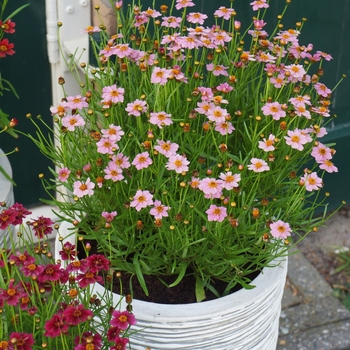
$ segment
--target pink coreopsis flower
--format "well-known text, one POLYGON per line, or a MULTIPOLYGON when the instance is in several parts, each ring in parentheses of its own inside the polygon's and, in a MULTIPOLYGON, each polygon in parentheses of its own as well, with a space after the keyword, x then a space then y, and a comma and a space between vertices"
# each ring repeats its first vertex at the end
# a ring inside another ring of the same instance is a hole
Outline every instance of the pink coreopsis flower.
POLYGON ((119 44, 115 46, 114 53, 118 58, 122 58, 127 57, 132 53, 132 49, 129 46, 129 44, 119 44))
POLYGON ((122 330, 126 330, 130 325, 135 325, 137 322, 135 317, 131 312, 127 311, 123 311, 115 310, 112 314, 112 319, 110 322, 111 326, 116 327, 117 327, 122 330))
POLYGON ((87 27, 81 31, 81 34, 87 34, 92 35, 90 34, 101 32, 101 28, 100 30, 99 26, 89 26, 87 27))
POLYGON ((160 112, 154 112, 150 113, 150 117, 149 122, 152 124, 157 125, 160 129, 165 126, 171 125, 173 122, 171 118, 171 114, 168 114, 162 111, 160 112))
POLYGON ((125 101, 124 100, 124 96, 125 90, 124 88, 117 88, 115 84, 111 86, 107 86, 103 87, 102 91, 102 95, 103 101, 108 102, 116 103, 125 101))
POLYGON ((289 130, 287 132, 288 136, 284 136, 285 140, 286 140, 286 144, 290 146, 294 149, 301 151, 304 149, 303 145, 307 143, 309 141, 304 133, 300 132, 302 131, 298 129, 293 130, 295 131, 289 130))
POLYGON ((218 198, 222 195, 222 191, 224 187, 223 180, 219 179, 211 178, 207 177, 200 180, 198 187, 205 195, 205 198, 218 198))
POLYGON ((54 107, 55 106, 50 107, 50 109, 52 116, 56 115, 56 114, 61 117, 64 117, 62 116, 66 115, 67 109, 70 109, 67 107, 67 103, 63 101, 64 102, 62 102, 58 104, 54 107))
POLYGON ((285 72, 288 72, 290 76, 289 75, 289 80, 293 82, 300 81, 302 81, 306 73, 306 72, 303 66, 302 65, 292 64, 284 67, 285 72))
POLYGON ((318 83, 315 84, 314 87, 318 94, 319 95, 326 98, 333 92, 323 84, 318 82, 318 83))
POLYGON ((225 207, 221 206, 217 206, 213 204, 212 204, 206 212, 206 213, 208 216, 208 221, 212 221, 221 222, 227 217, 227 210, 225 207))
POLYGON ((306 190, 309 191, 317 190, 323 186, 322 180, 323 179, 318 177, 316 172, 311 172, 313 173, 309 174, 306 172, 305 171, 305 175, 300 178, 304 183, 306 190))
POLYGON ((169 170, 175 170, 176 173, 180 173, 187 172, 189 168, 188 166, 190 162, 185 158, 187 157, 177 154, 173 155, 172 155, 168 158, 168 162, 166 164, 166 169, 169 170))
POLYGON ((104 170, 105 174, 104 179, 109 180, 109 179, 113 181, 114 182, 120 181, 124 179, 124 177, 122 173, 122 169, 119 166, 112 162, 110 162, 104 170))
POLYGON ((258 143, 259 145, 258 147, 266 152, 269 152, 275 150, 274 144, 275 140, 275 136, 272 134, 270 134, 268 138, 269 139, 263 138, 263 141, 259 141, 258 143))
POLYGON ((282 109, 282 105, 278 102, 267 102, 262 108, 262 112, 263 112, 265 116, 272 116, 274 120, 280 120, 280 119, 285 117, 286 116, 286 112, 282 109))
POLYGON ((175 155, 179 147, 179 145, 175 143, 171 143, 169 140, 165 142, 166 141, 161 140, 157 140, 158 145, 155 145, 154 148, 157 151, 161 154, 168 158, 172 155, 175 155))
POLYGON ((254 171, 254 172, 258 172, 269 171, 270 169, 268 165, 264 160, 256 158, 252 158, 251 160, 251 164, 249 166, 248 164, 248 169, 254 171))
POLYGON ((74 114, 76 115, 69 115, 62 118, 62 126, 66 127, 69 131, 74 131, 75 129, 75 127, 80 127, 85 125, 85 120, 78 114, 74 114))
POLYGON ((66 167, 63 168, 58 170, 58 180, 62 182, 67 182, 69 175, 72 172, 66 167))
POLYGON ((90 178, 86 178, 88 179, 84 182, 82 181, 78 181, 74 182, 73 187, 74 187, 73 194, 79 198, 81 198, 85 196, 85 195, 89 195, 89 196, 93 195, 94 191, 93 190, 95 186, 96 185, 92 182, 91 182, 90 178))
POLYGON ((136 168, 138 170, 142 170, 140 169, 146 168, 153 163, 152 159, 150 157, 148 152, 143 152, 138 154, 137 154, 135 158, 132 163, 136 168))
POLYGON ((215 65, 212 63, 206 65, 207 70, 213 72, 213 75, 216 76, 222 75, 224 76, 228 76, 228 74, 226 70, 229 68, 222 65, 215 65))
POLYGON ((218 106, 215 106, 209 110, 207 114, 207 118, 211 121, 213 121, 218 123, 222 122, 221 123, 226 121, 226 116, 227 118, 228 114, 227 110, 222 108, 218 106))
POLYGON ((142 12, 144 14, 149 17, 156 18, 162 15, 161 14, 160 12, 150 8, 150 6, 148 9, 142 12))
POLYGON ((235 129, 232 124, 233 123, 229 122, 225 121, 226 122, 217 122, 215 125, 215 131, 217 131, 222 135, 224 135, 231 134, 235 129))
POLYGON ((74 96, 67 96, 67 106, 72 109, 81 109, 85 107, 88 107, 88 104, 86 100, 86 97, 82 97, 81 95, 78 95, 74 96))
POLYGON ((292 98, 289 99, 289 103, 290 101, 294 107, 298 106, 299 105, 303 105, 303 106, 307 105, 311 105, 310 98, 310 96, 308 95, 299 95, 299 96, 292 98))
POLYGON ((196 111, 201 114, 208 115, 209 110, 210 110, 216 107, 215 106, 214 103, 210 102, 206 100, 205 101, 199 102, 197 104, 197 108, 195 108, 195 112, 196 111))
POLYGON ((274 86, 276 88, 280 88, 285 85, 286 81, 285 80, 285 75, 283 74, 278 74, 277 77, 272 77, 271 76, 270 81, 274 86))
POLYGON ((171 75, 171 70, 169 69, 157 67, 154 67, 153 72, 152 70, 151 81, 153 83, 158 83, 161 85, 165 85, 171 75))
POLYGON ((311 111, 320 115, 324 117, 328 117, 330 116, 329 109, 327 107, 323 106, 318 106, 320 107, 313 107, 312 106, 311 111))
POLYGON ((201 25, 204 24, 205 19, 209 18, 208 17, 207 15, 197 12, 190 12, 186 17, 187 21, 190 23, 196 23, 201 25))
POLYGON ((270 232, 273 237, 279 239, 285 239, 289 236, 291 235, 291 229, 289 223, 284 222, 280 220, 279 220, 271 224, 270 225, 270 232))
POLYGON ((121 137, 124 135, 124 131, 122 130, 120 126, 116 126, 112 124, 110 124, 108 129, 103 129, 101 130, 103 137, 107 138, 112 141, 120 141, 121 137))
POLYGON ((329 160, 327 159, 319 163, 320 165, 319 164, 320 169, 322 169, 328 172, 329 173, 338 172, 338 168, 329 160))
POLYGON ((242 179, 241 178, 240 174, 232 174, 232 172, 228 172, 224 173, 221 173, 219 177, 223 181, 222 183, 223 187, 227 190, 231 190, 234 188, 239 186, 238 182, 242 179))
POLYGON ((230 19, 232 14, 235 11, 231 8, 227 8, 223 6, 222 5, 219 9, 214 12, 214 16, 221 17, 225 19, 225 20, 229 20, 230 19))
POLYGON ((161 26, 169 28, 179 28, 182 20, 182 18, 180 17, 168 16, 170 17, 162 17, 163 23, 162 21, 161 26))
POLYGON ((112 211, 114 212, 102 212, 102 214, 101 214, 104 219, 105 217, 106 222, 110 223, 111 222, 113 221, 115 216, 117 216, 117 211, 112 211))
POLYGON ((178 11, 179 10, 182 8, 191 7, 196 5, 190 0, 176 0, 176 4, 175 7, 178 11))
POLYGON ((233 87, 231 86, 227 83, 221 83, 221 84, 217 86, 217 90, 222 92, 223 93, 227 93, 233 90, 233 87))
POLYGON ((224 45, 232 40, 232 38, 225 31, 221 30, 217 32, 217 31, 212 32, 212 36, 211 37, 213 44, 217 45, 217 46, 221 45, 222 46, 226 46, 224 45))
POLYGON ((198 87, 198 89, 201 95, 201 100, 204 101, 208 101, 212 99, 214 95, 213 90, 210 88, 202 86, 198 87))
POLYGON ((178 44, 180 45, 181 49, 196 49, 202 46, 202 42, 195 37, 193 36, 182 36, 178 38, 178 44))
POLYGON ((133 115, 136 116, 136 117, 141 115, 141 113, 145 113, 147 111, 147 107, 146 102, 138 99, 131 103, 129 103, 127 104, 127 108, 125 109, 128 113, 129 116, 133 115))
POLYGON ((129 161, 129 158, 122 153, 118 153, 117 155, 113 155, 110 162, 115 164, 122 169, 126 169, 130 167, 131 165, 129 161))
POLYGON ((262 8, 268 8, 269 6, 266 2, 266 0, 257 0, 250 3, 250 4, 252 7, 253 11, 256 11, 262 8))
POLYGON ((150 214, 153 215, 155 219, 161 219, 164 217, 168 217, 168 211, 170 208, 170 207, 163 205, 159 200, 155 200, 154 203, 154 208, 153 208, 150 210, 150 214))
POLYGON ((115 140, 112 140, 109 138, 102 137, 96 144, 97 148, 97 152, 103 154, 113 154, 117 149, 118 151, 119 147, 115 142, 115 140))
POLYGON ((142 191, 143 190, 138 190, 133 198, 133 201, 131 201, 130 206, 135 208, 138 212, 139 211, 143 208, 144 208, 153 204, 153 196, 148 190, 142 191))
POLYGON ((330 160, 332 157, 331 149, 320 142, 318 142, 317 146, 313 147, 311 154, 311 156, 313 156, 315 158, 316 162, 323 162, 326 160, 330 160))
MULTIPOLYGON (((274 63, 277 59, 278 58, 274 56, 267 52, 258 52, 256 55, 256 60, 260 62, 270 63, 274 63)), ((260 32, 259 34, 261 34, 260 32)))
POLYGON ((300 104, 294 107, 296 108, 294 110, 296 115, 299 116, 303 116, 308 119, 311 119, 311 115, 309 111, 305 108, 305 105, 300 104))

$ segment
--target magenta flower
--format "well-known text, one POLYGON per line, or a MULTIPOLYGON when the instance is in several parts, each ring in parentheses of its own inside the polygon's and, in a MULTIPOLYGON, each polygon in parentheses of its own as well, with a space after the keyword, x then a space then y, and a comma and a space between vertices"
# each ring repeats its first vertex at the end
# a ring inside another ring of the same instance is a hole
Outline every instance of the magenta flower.
POLYGON ((143 208, 144 208, 153 204, 153 196, 148 190, 142 191, 143 190, 138 190, 135 195, 132 202, 131 201, 130 206, 135 208, 138 212, 139 211, 143 208))
POLYGON ((251 164, 249 166, 248 164, 248 169, 253 171, 256 172, 260 172, 269 171, 270 169, 268 165, 264 160, 256 158, 252 158, 251 160, 251 164))
POLYGON ((87 266, 88 267, 90 272, 95 273, 99 272, 103 270, 108 271, 110 266, 110 261, 102 255, 100 254, 95 254, 91 255, 86 258, 87 266))
POLYGON ((124 311, 122 312, 118 310, 115 310, 112 314, 112 318, 111 323, 110 321, 111 326, 120 328, 122 330, 126 330, 129 326, 134 325, 137 323, 135 316, 130 312, 128 311, 124 311))
POLYGON ((73 115, 69 115, 62 118, 62 125, 68 129, 70 131, 74 131, 76 127, 81 127, 85 125, 85 121, 79 114, 75 114, 73 115))
POLYGON ((16 219, 16 213, 9 209, 5 209, 7 210, 3 210, 0 214, 0 228, 1 230, 5 230, 8 226, 13 225, 16 219))
POLYGON ((86 178, 88 179, 84 182, 82 181, 78 181, 74 182, 73 187, 74 187, 73 194, 79 198, 81 198, 85 196, 85 195, 89 195, 89 196, 93 195, 94 191, 93 190, 95 186, 96 185, 92 182, 91 182, 90 178, 86 178))
POLYGON ((66 308, 63 312, 63 317, 69 325, 77 325, 93 318, 93 313, 91 310, 85 309, 84 305, 82 304, 78 304, 80 305, 71 305, 66 308))
POLYGON ((3 58, 7 56, 5 55, 11 55, 15 54, 15 51, 13 50, 14 46, 14 44, 9 42, 10 41, 6 38, 0 40, 0 48, 1 46, 0 54, 0 58, 3 58))
POLYGON ((206 212, 208 216, 208 221, 212 221, 221 222, 227 217, 227 210, 225 207, 221 206, 220 207, 212 204, 206 212))
POLYGON ((141 153, 136 155, 136 156, 132 163, 136 168, 138 170, 149 167, 153 162, 151 158, 150 157, 148 152, 143 152, 141 153))
POLYGON ((72 172, 66 167, 63 168, 58 170, 58 180, 62 182, 67 182, 69 175, 72 172))
POLYGON ((38 265, 32 262, 31 263, 27 262, 26 263, 25 262, 21 268, 20 266, 20 269, 23 273, 25 276, 30 277, 34 279, 36 278, 43 273, 44 269, 44 267, 40 265, 38 265))
POLYGON ((185 158, 187 157, 177 154, 173 155, 172 155, 168 158, 168 162, 166 164, 166 169, 171 170, 175 170, 175 172, 180 174, 189 170, 188 164, 189 166, 190 162, 185 158))
POLYGON ((163 205, 159 200, 155 200, 154 203, 154 208, 153 208, 150 210, 150 214, 153 215, 155 219, 161 219, 164 217, 168 217, 168 211, 170 208, 170 207, 163 205))
POLYGON ((75 248, 76 248, 75 245, 74 245, 69 242, 65 242, 63 245, 61 252, 60 250, 59 252, 61 260, 65 261, 70 260, 72 261, 75 260, 76 253, 75 248))
POLYGON ((22 297, 24 297, 28 295, 23 291, 23 287, 20 285, 15 285, 15 281, 14 280, 10 280, 9 284, 7 289, 0 289, 0 302, 5 303, 9 305, 14 306, 18 305, 22 297))
POLYGON ((83 273, 77 274, 76 279, 80 288, 84 288, 88 286, 97 282, 98 283, 103 284, 104 281, 102 277, 97 274, 90 272, 92 271, 87 270, 87 271, 83 273))
POLYGON ((50 282, 58 281, 61 279, 63 270, 61 270, 61 268, 60 264, 46 264, 42 272, 38 277, 39 282, 45 282, 49 281, 50 282))
POLYGON ((43 235, 48 235, 52 233, 53 232, 53 228, 54 222, 49 218, 42 216, 41 216, 36 219, 33 219, 29 224, 34 232, 35 236, 39 238, 43 238, 45 236, 43 235))
POLYGON ((36 261, 37 260, 26 251, 22 252, 24 253, 18 252, 17 251, 15 255, 12 254, 10 257, 11 262, 14 262, 16 266, 20 266, 26 263, 30 264, 31 263, 35 263, 36 261))
POLYGON ((35 343, 33 335, 29 333, 25 333, 21 332, 21 333, 17 332, 13 332, 9 335, 9 339, 11 340, 8 344, 8 350, 32 350, 32 347, 35 343))
POLYGON ((127 348, 127 344, 129 343, 129 339, 127 338, 123 338, 118 336, 112 341, 116 344, 109 349, 112 350, 126 350, 127 348))
POLYGON ((46 321, 45 325, 44 326, 45 331, 44 336, 51 337, 49 338, 54 338, 59 336, 68 332, 69 326, 68 322, 63 314, 55 314, 50 320, 46 321))
POLYGON ((74 350, 87 350, 88 348, 89 347, 95 350, 100 350, 103 344, 101 335, 97 333, 95 334, 89 331, 90 332, 85 332, 81 335, 79 335, 74 339, 74 343, 75 345, 74 350))
POLYGON ((270 225, 270 232, 273 237, 279 239, 285 239, 289 236, 291 235, 291 231, 292 231, 289 224, 284 222, 280 220, 279 220, 271 224, 270 225))

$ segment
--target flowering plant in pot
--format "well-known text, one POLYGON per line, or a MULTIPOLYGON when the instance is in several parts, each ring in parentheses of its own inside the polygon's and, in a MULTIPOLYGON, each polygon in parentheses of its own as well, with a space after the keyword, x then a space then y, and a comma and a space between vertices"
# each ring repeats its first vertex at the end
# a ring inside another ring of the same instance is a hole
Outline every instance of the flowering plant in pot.
POLYGON ((13 239, 10 244, 1 248, 0 263, 0 308, 2 316, 0 320, 0 349, 16 350, 53 349, 79 350, 92 349, 128 349, 128 345, 131 325, 135 324, 136 320, 131 311, 131 298, 127 297, 128 310, 120 310, 121 303, 113 304, 107 293, 97 296, 91 286, 96 282, 102 282, 101 272, 109 276, 108 281, 113 277, 109 275, 110 261, 103 256, 95 254, 89 255, 87 250, 87 257, 79 260, 74 245, 64 244, 60 253, 61 261, 56 261, 51 251, 48 237, 59 228, 50 219, 42 216, 29 220, 24 224, 24 220, 31 212, 17 203, 6 209, 6 203, 2 203, 2 210, 0 214, 1 229, 8 229, 14 226, 18 230, 17 239, 13 239), (35 243, 32 237, 36 237, 35 243))
MULTIPOLYGON (((197 302, 204 300, 210 291, 216 297, 229 294, 237 284, 250 289, 251 274, 273 264, 274 258, 287 255, 288 249, 306 234, 326 221, 327 196, 321 194, 324 173, 338 171, 332 160, 335 150, 318 140, 327 133, 326 125, 332 118, 330 110, 332 90, 321 82, 324 61, 331 60, 330 55, 299 44, 298 37, 305 22, 297 22, 295 28, 284 30, 281 22, 286 8, 271 33, 266 32, 264 16, 270 4, 265 0, 250 3, 256 16, 251 23, 241 23, 230 1, 222 1, 214 16, 215 25, 209 27, 204 24, 209 15, 191 11, 194 1, 176 0, 169 6, 142 7, 142 3, 121 1, 113 3, 117 20, 116 32, 109 36, 103 25, 85 28, 97 60, 93 64, 78 62, 79 52, 66 59, 80 85, 80 93, 67 96, 51 109, 56 128, 52 131, 42 117, 38 123, 32 118, 38 129, 37 135, 29 135, 44 154, 53 161, 52 179, 42 181, 47 190, 57 189, 61 199, 52 198, 51 203, 59 208, 58 214, 62 219, 72 222, 85 238, 96 242, 98 251, 106 255, 116 269, 133 278, 131 284, 139 284, 144 292, 139 298, 151 298, 152 276, 171 289, 191 276, 197 302), (55 135, 55 140, 46 135, 45 126, 55 135), (222 291, 217 288, 220 281, 225 283, 222 291), (315 212, 320 210, 324 214, 316 217, 315 212)), ((59 80, 64 90, 64 77, 59 80)))

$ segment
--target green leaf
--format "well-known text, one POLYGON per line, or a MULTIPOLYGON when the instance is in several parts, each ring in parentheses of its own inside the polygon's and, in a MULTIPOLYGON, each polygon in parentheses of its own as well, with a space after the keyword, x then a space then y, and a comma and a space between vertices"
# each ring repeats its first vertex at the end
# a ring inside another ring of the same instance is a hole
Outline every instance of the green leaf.
POLYGON ((0 166, 0 171, 7 180, 11 182, 14 186, 16 186, 15 182, 13 180, 6 172, 3 168, 4 167, 0 166))
POLYGON ((206 297, 206 296, 202 279, 198 276, 196 274, 195 278, 196 278, 195 290, 196 298, 197 302, 199 302, 203 301, 206 297))
POLYGON ((30 5, 28 4, 24 4, 26 5, 23 5, 11 13, 3 22, 5 22, 9 19, 11 19, 22 10, 26 7, 30 5))
POLYGON ((170 283, 169 287, 173 287, 177 285, 179 283, 180 283, 184 276, 186 272, 187 268, 187 264, 182 263, 181 265, 180 263, 180 272, 178 276, 175 281, 171 284, 170 283))
POLYGON ((133 264, 135 269, 136 275, 141 286, 145 294, 148 296, 149 294, 143 274, 141 268, 139 260, 139 254, 135 254, 134 258, 133 259, 133 264))

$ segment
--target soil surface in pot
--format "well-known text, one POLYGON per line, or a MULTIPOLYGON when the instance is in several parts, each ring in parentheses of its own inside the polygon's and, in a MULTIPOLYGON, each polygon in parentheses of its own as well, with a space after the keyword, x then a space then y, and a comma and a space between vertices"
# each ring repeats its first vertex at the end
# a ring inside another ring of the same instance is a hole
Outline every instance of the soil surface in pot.
MULTIPOLYGON (((193 275, 189 274, 184 276, 180 283, 171 288, 166 287, 175 281, 176 277, 172 276, 163 276, 162 279, 167 285, 163 284, 155 275, 145 275, 144 277, 149 294, 148 296, 144 293, 143 289, 139 283, 137 277, 134 275, 130 281, 130 275, 121 273, 122 291, 120 289, 120 281, 117 277, 113 279, 113 292, 123 295, 131 294, 134 299, 163 304, 181 304, 196 303, 195 286, 195 279, 193 275)), ((220 280, 213 280, 213 286, 221 296, 227 287, 227 283, 220 280)), ((89 242, 91 246, 90 255, 99 253, 96 246, 95 242, 91 240, 85 240, 84 243, 89 242)), ((204 301, 206 301, 217 299, 217 296, 210 290, 205 291, 206 297, 204 301)), ((85 258, 85 253, 82 245, 79 241, 78 248, 78 255, 79 259, 85 258)), ((247 276, 251 281, 258 276, 260 272, 257 271, 247 276)), ((242 286, 237 284, 230 292, 229 295, 243 288, 242 286)))

